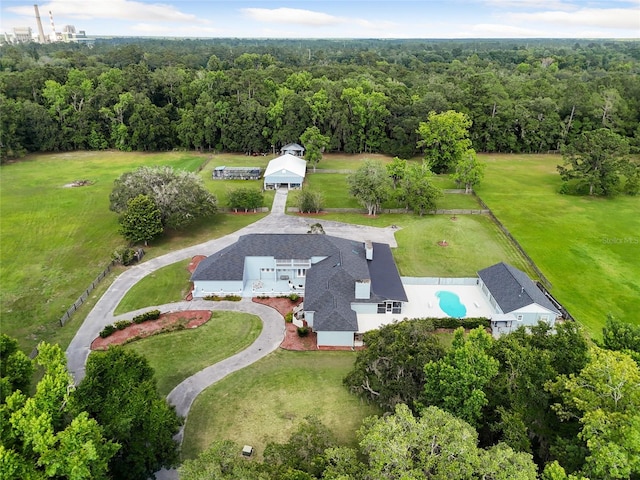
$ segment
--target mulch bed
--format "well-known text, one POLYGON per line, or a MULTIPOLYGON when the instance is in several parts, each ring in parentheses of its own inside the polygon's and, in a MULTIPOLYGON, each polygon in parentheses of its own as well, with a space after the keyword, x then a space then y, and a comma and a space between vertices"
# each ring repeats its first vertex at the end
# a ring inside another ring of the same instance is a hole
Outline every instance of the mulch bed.
POLYGON ((162 314, 159 319, 132 325, 122 330, 117 331, 105 338, 98 337, 91 343, 91 350, 105 350, 112 345, 120 345, 136 339, 144 338, 173 329, 182 328, 188 329, 195 328, 207 322, 212 317, 212 312, 207 310, 190 310, 192 311, 171 312, 162 314))

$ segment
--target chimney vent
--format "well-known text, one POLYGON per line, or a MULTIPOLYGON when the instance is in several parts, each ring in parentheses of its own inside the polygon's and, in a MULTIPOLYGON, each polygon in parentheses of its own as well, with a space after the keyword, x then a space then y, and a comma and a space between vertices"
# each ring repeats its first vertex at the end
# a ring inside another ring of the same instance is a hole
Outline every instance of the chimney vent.
POLYGON ((373 244, 371 240, 366 240, 365 243, 365 258, 368 260, 373 260, 373 244))

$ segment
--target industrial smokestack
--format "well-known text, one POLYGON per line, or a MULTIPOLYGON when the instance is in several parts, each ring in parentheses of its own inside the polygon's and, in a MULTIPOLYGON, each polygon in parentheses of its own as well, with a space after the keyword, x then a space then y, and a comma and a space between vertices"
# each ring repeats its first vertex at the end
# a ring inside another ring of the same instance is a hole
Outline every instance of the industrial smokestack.
POLYGON ((57 40, 57 34, 55 29, 53 17, 52 12, 53 11, 49 11, 50 21, 52 32, 53 37, 51 40, 52 42, 56 42, 57 40))
POLYGON ((42 43, 46 43, 46 40, 40 16, 38 6, 36 3, 34 6, 36 19, 38 28, 39 38, 39 42, 42 43))

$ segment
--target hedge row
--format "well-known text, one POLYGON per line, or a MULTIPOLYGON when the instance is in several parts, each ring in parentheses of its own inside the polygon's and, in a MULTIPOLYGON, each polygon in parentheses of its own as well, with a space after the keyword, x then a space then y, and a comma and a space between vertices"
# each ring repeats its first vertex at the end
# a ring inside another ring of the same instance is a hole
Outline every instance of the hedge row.
POLYGON ((161 313, 159 310, 152 310, 136 316, 131 320, 121 320, 117 321, 112 324, 105 326, 99 335, 101 338, 105 338, 109 336, 118 330, 122 330, 128 327, 133 324, 139 324, 145 322, 145 321, 156 320, 160 317, 161 313))
POLYGON ((137 324, 142 323, 146 321, 152 320, 156 320, 160 317, 161 313, 160 310, 153 310, 149 311, 133 317, 132 321, 137 324))
POLYGON ((486 328, 490 327, 490 320, 483 317, 476 317, 460 319, 448 317, 449 318, 428 318, 433 324, 434 328, 438 328, 455 329, 461 327, 465 329, 473 329, 478 327, 482 327, 486 328))
POLYGON ((242 300, 242 297, 237 295, 229 295, 223 296, 213 295, 209 295, 211 296, 207 296, 203 297, 204 300, 213 301, 231 301, 238 302, 242 300))

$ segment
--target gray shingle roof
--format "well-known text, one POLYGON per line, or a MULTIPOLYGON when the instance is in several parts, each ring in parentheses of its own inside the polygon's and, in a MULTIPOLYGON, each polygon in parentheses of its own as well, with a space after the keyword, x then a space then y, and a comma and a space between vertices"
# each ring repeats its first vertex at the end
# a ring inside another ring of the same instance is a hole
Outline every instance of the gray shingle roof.
POLYGON ((403 301, 407 303, 408 299, 405 291, 391 251, 389 245, 380 243, 373 243, 373 259, 369 264, 369 269, 372 282, 372 293, 381 298, 388 300, 403 301))
POLYGON ((191 278, 192 281, 203 280, 242 280, 244 272, 244 258, 252 256, 271 256, 282 259, 308 259, 312 257, 326 257, 307 270, 305 282, 305 310, 314 311, 314 329, 321 331, 357 331, 357 315, 351 308, 351 302, 355 301, 355 281, 360 280, 371 280, 371 298, 367 300, 358 299, 358 303, 378 303, 385 300, 408 301, 389 246, 381 243, 375 243, 373 261, 366 261, 364 243, 325 235, 299 234, 251 234, 243 236, 235 243, 201 261, 191 278))
POLYGON ((561 314, 554 305, 525 273, 518 269, 502 262, 479 271, 478 275, 487 287, 498 304, 504 313, 509 313, 535 303, 557 314, 561 314))

